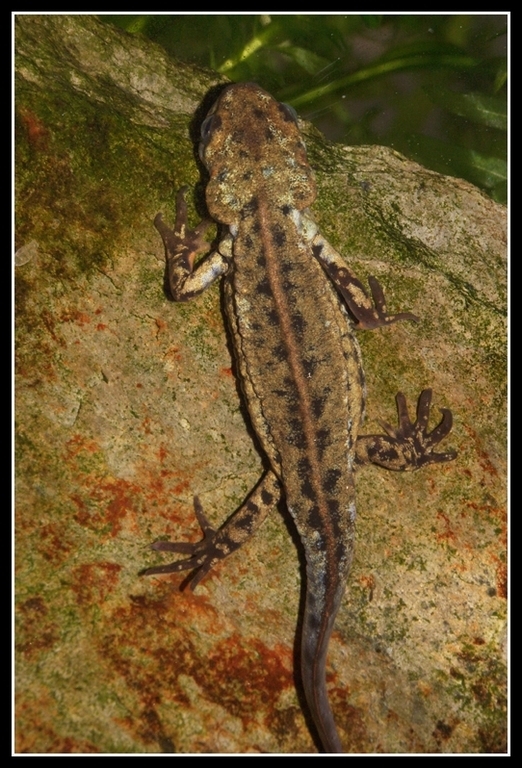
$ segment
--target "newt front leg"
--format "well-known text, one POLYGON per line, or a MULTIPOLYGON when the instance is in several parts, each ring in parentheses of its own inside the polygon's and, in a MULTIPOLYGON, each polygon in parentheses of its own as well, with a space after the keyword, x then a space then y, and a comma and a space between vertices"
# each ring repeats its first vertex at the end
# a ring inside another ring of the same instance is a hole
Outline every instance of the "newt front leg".
POLYGON ((175 301, 190 301, 207 289, 215 280, 226 274, 229 268, 229 260, 225 254, 230 252, 230 245, 227 238, 222 241, 220 249, 213 251, 194 269, 196 255, 208 250, 208 244, 203 237, 212 222, 204 219, 194 230, 189 228, 187 222, 187 207, 185 199, 187 188, 183 187, 178 191, 176 199, 176 218, 173 230, 165 224, 160 213, 155 217, 154 224, 161 236, 164 244, 169 286, 172 297, 175 301))

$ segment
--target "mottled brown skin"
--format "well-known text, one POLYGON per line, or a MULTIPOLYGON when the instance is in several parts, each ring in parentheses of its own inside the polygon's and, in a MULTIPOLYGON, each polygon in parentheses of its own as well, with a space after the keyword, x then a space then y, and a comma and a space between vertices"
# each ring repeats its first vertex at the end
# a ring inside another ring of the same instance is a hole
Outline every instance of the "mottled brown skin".
POLYGON ((316 197, 315 181, 294 114, 255 84, 238 84, 226 88, 202 125, 201 157, 211 174, 206 193, 209 213, 230 229, 218 248, 194 269, 195 256, 205 248, 202 238, 206 223, 191 231, 186 226, 186 207, 182 190, 178 195, 175 229, 169 229, 158 215, 155 222, 165 244, 170 286, 174 300, 183 301, 198 295, 218 277, 224 276, 226 308, 246 405, 271 467, 238 511, 217 532, 209 524, 196 497, 194 507, 205 537, 198 545, 158 541, 152 548, 188 555, 188 559, 148 569, 146 573, 170 573, 194 568, 193 589, 214 564, 242 546, 282 496, 295 522, 306 553, 307 581, 301 650, 302 676, 306 699, 325 752, 343 752, 327 696, 325 674, 327 648, 353 556, 355 515, 354 464, 370 461, 393 470, 412 470, 424 464, 452 460, 454 453, 434 453, 433 448, 451 431, 451 413, 445 410, 439 427, 427 434, 431 391, 425 390, 419 398, 417 421, 410 423, 404 395, 398 394, 399 428, 385 425, 386 435, 358 436, 364 413, 365 387, 360 351, 353 328, 372 328, 415 317, 407 313, 388 315, 380 283, 370 277, 371 299, 338 253, 321 236, 306 210, 316 197))

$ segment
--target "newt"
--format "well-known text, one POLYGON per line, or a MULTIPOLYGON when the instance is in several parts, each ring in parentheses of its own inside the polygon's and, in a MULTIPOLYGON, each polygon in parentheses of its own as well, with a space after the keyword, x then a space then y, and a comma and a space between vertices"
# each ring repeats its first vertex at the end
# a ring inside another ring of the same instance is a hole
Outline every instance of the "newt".
POLYGON ((193 569, 192 590, 211 569, 245 543, 282 498, 296 525, 306 556, 306 589, 301 646, 301 671, 306 701, 325 753, 344 752, 328 698, 325 675, 328 645, 353 558, 356 514, 354 476, 358 465, 370 462, 388 469, 407 471, 455 459, 455 451, 435 452, 452 427, 452 413, 443 408, 441 422, 428 432, 432 392, 426 388, 418 399, 416 420, 411 422, 404 394, 397 393, 398 427, 384 424, 384 434, 360 435, 366 395, 363 365, 355 331, 389 325, 401 320, 418 321, 411 312, 388 314, 382 286, 370 276, 368 293, 337 251, 322 237, 308 209, 316 198, 316 185, 294 111, 253 83, 231 84, 221 94, 201 126, 200 156, 209 173, 205 199, 211 217, 227 229, 217 248, 195 265, 196 256, 209 249, 203 237, 209 224, 206 220, 190 230, 183 188, 178 194, 174 229, 167 227, 159 213, 154 222, 164 242, 169 287, 174 301, 190 301, 221 277, 224 282, 225 309, 242 390, 251 421, 270 467, 239 509, 217 530, 210 525, 196 496, 194 500, 195 513, 205 537, 197 544, 163 541, 152 543, 152 549, 186 555, 179 561, 146 569, 145 574, 164 574, 193 569))

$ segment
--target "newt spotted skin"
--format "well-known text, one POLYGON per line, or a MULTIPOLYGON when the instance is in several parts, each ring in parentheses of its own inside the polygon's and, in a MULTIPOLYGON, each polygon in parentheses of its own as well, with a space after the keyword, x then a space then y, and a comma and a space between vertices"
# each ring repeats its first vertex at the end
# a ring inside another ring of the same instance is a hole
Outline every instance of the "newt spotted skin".
POLYGON ((195 512, 205 537, 197 544, 157 541, 153 549, 187 555, 183 560, 147 569, 145 574, 161 574, 193 569, 192 590, 213 566, 239 548, 250 537, 282 497, 293 518, 306 554, 306 590, 301 647, 302 679, 307 703, 325 753, 344 752, 327 696, 325 670, 328 643, 344 591, 354 549, 355 521, 354 470, 357 464, 371 462, 392 470, 409 470, 455 458, 454 452, 438 453, 433 450, 452 428, 451 411, 442 409, 442 422, 428 433, 431 390, 424 390, 418 399, 417 420, 411 423, 404 395, 397 394, 398 427, 384 426, 386 434, 360 436, 365 400, 365 383, 360 351, 354 332, 417 318, 409 313, 387 314, 383 291, 375 278, 369 278, 371 298, 338 253, 321 236, 307 209, 317 196, 315 182, 294 112, 253 83, 229 85, 222 93, 202 125, 200 154, 210 176, 205 195, 210 215, 229 230, 216 249, 194 267, 196 255, 208 248, 202 238, 208 222, 189 230, 183 189, 178 194, 175 227, 170 230, 159 215, 154 222, 164 241, 170 289, 175 301, 192 300, 218 278, 225 280, 225 305, 245 402, 270 467, 243 504, 217 531, 210 526, 196 497, 195 512))

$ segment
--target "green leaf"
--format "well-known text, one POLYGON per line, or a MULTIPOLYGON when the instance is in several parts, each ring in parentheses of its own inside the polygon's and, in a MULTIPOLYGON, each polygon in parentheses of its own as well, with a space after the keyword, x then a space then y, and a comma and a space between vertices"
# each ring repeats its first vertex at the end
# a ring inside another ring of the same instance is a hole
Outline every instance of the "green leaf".
POLYGON ((497 92, 507 81, 507 63, 506 59, 501 59, 498 64, 498 68, 495 76, 494 87, 494 91, 497 92))
POLYGON ((346 76, 342 77, 323 86, 316 87, 294 98, 287 97, 294 107, 298 108, 311 102, 318 98, 372 79, 379 78, 394 72, 407 71, 413 69, 424 69, 431 70, 439 68, 461 69, 466 70, 476 67, 476 61, 468 55, 459 53, 449 53, 417 54, 413 53, 395 58, 383 58, 346 76))
POLYGON ((285 44, 279 47, 280 52, 292 58, 303 70, 305 70, 308 74, 313 75, 328 66, 329 62, 324 58, 305 48, 285 44))
POLYGON ((477 183, 487 187, 493 188, 499 184, 507 182, 507 162, 505 159, 484 155, 474 150, 465 150, 469 157, 470 170, 477 180, 477 183))
POLYGON ((453 113, 481 124, 502 130, 507 130, 507 100, 500 96, 493 96, 477 92, 459 93, 443 88, 424 88, 426 92, 432 101, 453 113))
POLYGON ((382 25, 383 21, 383 15, 362 15, 361 17, 363 22, 366 28, 373 29, 379 28, 382 25))
POLYGON ((483 154, 474 150, 447 143, 437 139, 420 135, 410 136, 408 143, 409 153, 416 159, 434 170, 451 175, 461 177, 485 189, 497 191, 497 200, 501 195, 501 190, 505 187, 507 180, 507 161, 502 158, 483 154))

